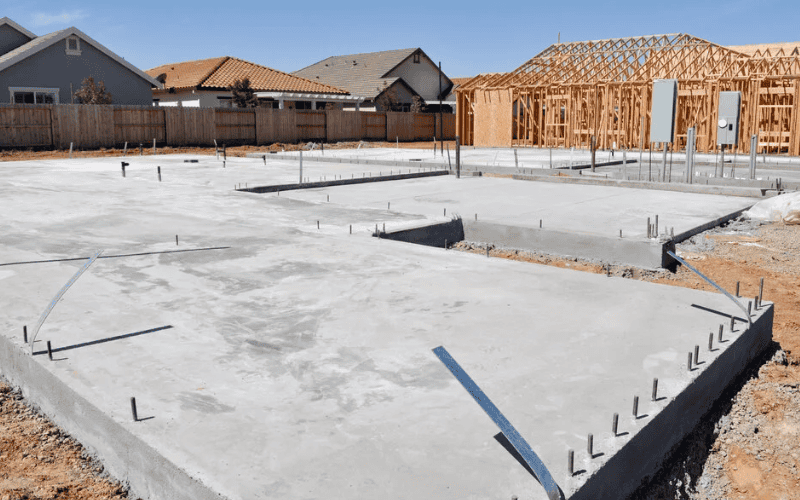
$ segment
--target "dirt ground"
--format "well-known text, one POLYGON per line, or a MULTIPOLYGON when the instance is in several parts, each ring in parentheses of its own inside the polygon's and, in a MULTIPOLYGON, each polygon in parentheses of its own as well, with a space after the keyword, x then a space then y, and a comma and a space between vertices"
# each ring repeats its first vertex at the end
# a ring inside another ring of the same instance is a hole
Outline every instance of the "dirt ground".
POLYGON ((92 459, 79 444, 56 427, 46 418, 27 405, 21 394, 0 381, 0 500, 53 500, 126 499, 127 495, 123 486, 118 482, 105 476, 102 465, 92 459))
MULTIPOLYGON (((774 337, 775 349, 735 383, 709 416, 680 447, 666 468, 633 496, 637 499, 746 499, 769 500, 800 499, 800 225, 734 223, 698 235, 677 247, 684 258, 731 292, 740 281, 740 294, 748 299, 757 295, 760 277, 765 279, 764 300, 775 303, 774 337)), ((29 406, 19 392, 0 382, 0 500, 127 499, 126 488, 105 474, 102 465, 93 460, 81 446, 29 406)), ((521 251, 490 248, 491 256, 711 291, 711 287, 686 268, 679 267, 675 273, 664 270, 654 271, 561 258, 521 251)), ((61 158, 68 157, 68 151, 0 151, 0 161, 61 158)), ((260 148, 247 146, 228 148, 228 154, 238 156, 258 151, 299 149, 298 145, 274 145, 260 148)), ((159 153, 214 153, 213 148, 160 148, 159 153)), ((453 249, 485 254, 487 247, 461 242, 453 249)), ((121 150, 73 152, 83 157, 121 155, 121 150)), ((401 147, 430 147, 431 143, 404 143, 401 147)), ((354 147, 359 143, 342 143, 325 147, 354 147)), ((392 143, 367 143, 374 147, 396 146, 392 143)))

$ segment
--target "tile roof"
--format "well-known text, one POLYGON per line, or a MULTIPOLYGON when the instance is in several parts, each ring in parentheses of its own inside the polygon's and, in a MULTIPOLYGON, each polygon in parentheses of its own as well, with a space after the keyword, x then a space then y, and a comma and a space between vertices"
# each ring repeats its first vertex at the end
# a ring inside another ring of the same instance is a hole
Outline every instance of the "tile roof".
POLYGON ((420 48, 410 48, 395 50, 337 56, 333 56, 296 71, 292 74, 312 80, 322 82, 348 90, 351 94, 371 99, 377 97, 384 89, 397 81, 398 77, 384 78, 386 74, 420 48))
POLYGON ((782 42, 778 43, 758 44, 747 45, 729 46, 727 48, 753 56, 758 50, 763 54, 765 50, 769 50, 772 55, 775 55, 782 48, 785 55, 791 55, 796 49, 800 54, 800 42, 782 42))
POLYGON ((177 89, 190 88, 226 88, 230 86, 238 79, 249 78, 252 89, 256 91, 293 92, 325 94, 348 94, 346 90, 303 78, 243 60, 227 56, 216 58, 163 65, 146 71, 150 76, 157 77, 162 74, 166 75, 165 88, 173 87, 177 89))
POLYGON ((165 88, 174 88, 178 89, 198 87, 218 67, 227 60, 227 56, 207 59, 191 61, 164 65, 144 71, 154 78, 158 78, 161 74, 166 74, 165 84, 165 88))

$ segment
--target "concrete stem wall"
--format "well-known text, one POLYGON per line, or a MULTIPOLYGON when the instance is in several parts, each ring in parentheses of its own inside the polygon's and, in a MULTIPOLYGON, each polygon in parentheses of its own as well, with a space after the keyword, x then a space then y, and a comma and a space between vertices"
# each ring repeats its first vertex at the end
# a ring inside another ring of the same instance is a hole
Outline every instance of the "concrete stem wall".
MULTIPOLYGON (((765 309, 755 320, 751 327, 732 339, 726 331, 729 344, 720 355, 701 371, 688 387, 679 393, 663 410, 659 412, 618 451, 612 454, 610 459, 573 494, 566 497, 572 500, 584 500, 606 498, 624 498, 654 475, 684 438, 691 433, 709 411, 733 379, 732 374, 742 373, 750 363, 760 356, 771 344, 774 307, 766 304, 765 309)), ((738 323, 740 329, 744 323, 738 323)))
MULTIPOLYGON (((29 354, 28 350, 14 343, 4 335, 0 335, 0 374, 13 385, 21 389, 26 398, 97 457, 111 474, 129 486, 134 498, 189 500, 220 500, 221 496, 179 468, 117 422, 66 385, 29 354)), ((130 395, 119 394, 119 407, 127 408, 130 395)), ((46 357, 39 357, 45 363, 46 357)))

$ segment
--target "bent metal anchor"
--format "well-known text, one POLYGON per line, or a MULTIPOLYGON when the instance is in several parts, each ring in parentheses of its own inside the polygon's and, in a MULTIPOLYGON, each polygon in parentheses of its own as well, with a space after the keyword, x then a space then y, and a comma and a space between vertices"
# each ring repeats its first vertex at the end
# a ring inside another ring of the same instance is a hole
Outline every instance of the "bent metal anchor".
POLYGON ((673 252, 668 250, 666 253, 673 258, 692 271, 711 285, 721 292, 737 305, 744 313, 744 315, 748 322, 748 326, 752 326, 752 321, 750 317, 750 314, 746 308, 733 296, 712 280, 678 256, 673 252))
POLYGON ((498 427, 534 473, 536 477, 547 492, 549 500, 562 500, 563 496, 558 486, 541 460, 525 440, 471 378, 452 357, 442 345, 432 350, 439 359, 450 371, 498 427))
POLYGON ((89 267, 95 262, 102 252, 102 250, 99 250, 85 263, 59 291, 41 315, 35 327, 29 342, 30 346, 31 354, 33 354, 33 349, 36 338, 42 325, 52 310, 66 292, 89 267))

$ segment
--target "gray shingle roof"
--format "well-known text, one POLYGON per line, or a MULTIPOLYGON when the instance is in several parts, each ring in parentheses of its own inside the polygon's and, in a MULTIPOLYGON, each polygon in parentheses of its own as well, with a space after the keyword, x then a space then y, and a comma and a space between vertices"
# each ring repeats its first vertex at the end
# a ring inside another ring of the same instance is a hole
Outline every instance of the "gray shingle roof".
POLYGON ((149 75, 134 66, 123 58, 114 53, 75 27, 71 27, 41 36, 40 36, 21 46, 1 56, 0 57, 0 72, 34 55, 38 52, 72 35, 77 36, 83 43, 87 43, 136 75, 151 84, 151 86, 158 88, 163 88, 162 84, 149 75))
POLYGON ((0 65, 9 60, 10 60, 19 55, 34 51, 38 47, 43 44, 45 44, 66 30, 61 30, 46 35, 40 36, 17 48, 1 56, 0 57, 0 65))
POLYGON ((380 94, 384 89, 397 81, 398 77, 385 78, 384 76, 404 60, 412 55, 418 48, 403 49, 368 53, 333 56, 294 72, 294 75, 347 90, 352 94, 372 100, 380 94))

